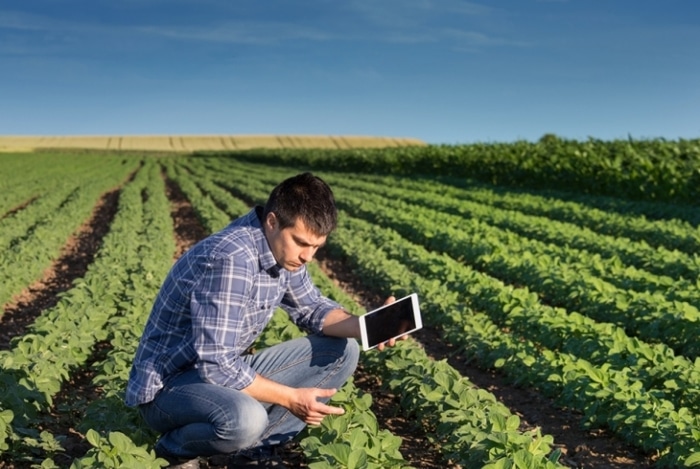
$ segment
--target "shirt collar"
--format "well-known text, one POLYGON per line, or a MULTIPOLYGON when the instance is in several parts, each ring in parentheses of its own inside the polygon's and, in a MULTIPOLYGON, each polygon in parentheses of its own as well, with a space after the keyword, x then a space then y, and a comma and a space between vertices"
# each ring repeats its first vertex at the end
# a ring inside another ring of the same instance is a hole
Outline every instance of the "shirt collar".
POLYGON ((281 267, 277 263, 267 241, 262 224, 263 220, 263 206, 256 206, 253 211, 251 225, 256 228, 259 228, 259 236, 256 237, 256 241, 259 254, 259 262, 261 270, 265 270, 274 278, 279 277, 281 267))

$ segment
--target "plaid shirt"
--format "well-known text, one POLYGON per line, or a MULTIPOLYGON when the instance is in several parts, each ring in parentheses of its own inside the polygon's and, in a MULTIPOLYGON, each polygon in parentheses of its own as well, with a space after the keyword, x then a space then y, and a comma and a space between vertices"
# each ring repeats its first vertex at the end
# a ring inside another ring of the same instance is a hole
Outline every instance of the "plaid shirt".
POLYGON ((221 231, 198 243, 176 262, 166 278, 156 299, 137 350, 126 391, 126 405, 134 406, 151 401, 169 377, 195 367, 204 381, 238 389, 246 388, 254 380, 255 372, 240 357, 261 333, 279 305, 299 327, 311 332, 320 332, 326 314, 340 305, 321 295, 310 279, 305 266, 294 272, 279 268, 261 228, 261 206, 256 208, 221 231))

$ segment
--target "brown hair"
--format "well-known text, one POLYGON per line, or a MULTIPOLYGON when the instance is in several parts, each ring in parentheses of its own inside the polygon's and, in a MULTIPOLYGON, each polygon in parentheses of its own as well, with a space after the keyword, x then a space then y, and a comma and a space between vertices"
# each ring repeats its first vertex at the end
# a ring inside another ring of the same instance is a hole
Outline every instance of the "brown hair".
POLYGON ((327 236, 337 226, 337 211, 333 194, 331 189, 323 180, 309 172, 305 172, 284 180, 273 189, 264 208, 263 219, 271 212, 274 213, 279 223, 279 230, 293 226, 299 217, 314 234, 321 236, 327 236))

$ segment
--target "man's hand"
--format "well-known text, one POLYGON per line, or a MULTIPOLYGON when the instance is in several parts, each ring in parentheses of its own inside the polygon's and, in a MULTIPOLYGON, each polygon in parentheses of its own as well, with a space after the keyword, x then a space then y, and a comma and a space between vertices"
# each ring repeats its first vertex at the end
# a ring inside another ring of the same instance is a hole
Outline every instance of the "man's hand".
MULTIPOLYGON (((404 340, 408 337, 408 333, 395 339, 391 339, 383 343, 380 343, 377 347, 378 350, 384 350, 385 346, 393 347, 398 340, 404 340)), ((385 300, 384 305, 387 305, 392 303, 396 301, 396 299, 393 295, 391 296, 390 296, 385 300)))
POLYGON ((254 381, 241 391, 260 401, 280 405, 286 408, 294 415, 309 425, 318 425, 325 416, 331 414, 344 414, 344 409, 337 407, 329 406, 318 400, 320 398, 329 398, 336 393, 337 389, 305 388, 295 388, 283 385, 257 374, 254 381))
POLYGON ((340 415, 345 413, 344 409, 339 407, 330 406, 319 401, 318 398, 324 398, 333 396, 338 391, 334 389, 305 388, 295 388, 290 398, 289 409, 291 413, 309 425, 319 425, 326 415, 340 415))

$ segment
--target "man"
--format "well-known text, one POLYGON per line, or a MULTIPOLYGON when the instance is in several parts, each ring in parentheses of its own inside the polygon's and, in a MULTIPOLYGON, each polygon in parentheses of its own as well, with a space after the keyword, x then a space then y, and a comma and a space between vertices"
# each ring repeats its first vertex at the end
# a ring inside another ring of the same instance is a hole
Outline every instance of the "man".
POLYGON ((285 180, 273 189, 264 208, 256 207, 221 231, 198 243, 177 261, 165 280, 152 309, 136 354, 126 392, 126 405, 137 406, 148 425, 162 434, 156 445, 156 453, 176 467, 197 468, 197 456, 232 454, 228 467, 283 467, 274 454, 273 448, 292 439, 306 424, 317 425, 327 415, 344 413, 343 409, 325 404, 353 373, 357 365, 359 350, 356 338, 360 336, 358 320, 336 303, 322 296, 312 283, 305 267, 337 224, 337 212, 332 191, 325 182, 308 172, 285 180), (254 354, 246 352, 270 319, 277 306, 281 306, 298 326, 311 333, 306 337, 279 344, 254 354))

